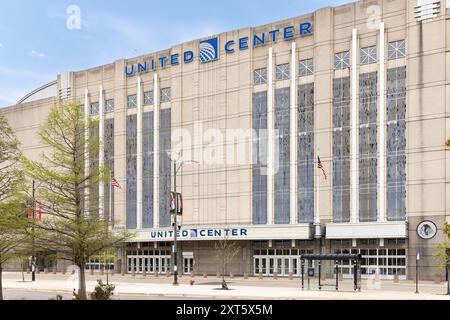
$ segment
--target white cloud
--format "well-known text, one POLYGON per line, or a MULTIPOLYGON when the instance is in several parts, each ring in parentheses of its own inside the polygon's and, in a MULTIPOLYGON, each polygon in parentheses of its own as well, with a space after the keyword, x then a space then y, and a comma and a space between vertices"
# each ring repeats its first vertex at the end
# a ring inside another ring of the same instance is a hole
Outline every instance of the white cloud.
POLYGON ((4 47, 3 46, 3 45, 0 41, 0 48, 4 47))
POLYGON ((38 52, 33 49, 34 50, 32 50, 28 53, 29 55, 30 56, 34 58, 41 59, 45 58, 46 56, 46 54, 41 52, 38 52))

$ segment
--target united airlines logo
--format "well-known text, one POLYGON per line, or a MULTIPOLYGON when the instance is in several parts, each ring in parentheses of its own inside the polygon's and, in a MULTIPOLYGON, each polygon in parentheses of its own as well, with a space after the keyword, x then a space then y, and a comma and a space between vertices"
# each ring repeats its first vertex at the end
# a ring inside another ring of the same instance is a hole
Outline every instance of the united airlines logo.
POLYGON ((199 56, 201 64, 202 63, 204 63, 214 61, 218 59, 218 45, 219 41, 217 37, 211 39, 200 41, 199 56))

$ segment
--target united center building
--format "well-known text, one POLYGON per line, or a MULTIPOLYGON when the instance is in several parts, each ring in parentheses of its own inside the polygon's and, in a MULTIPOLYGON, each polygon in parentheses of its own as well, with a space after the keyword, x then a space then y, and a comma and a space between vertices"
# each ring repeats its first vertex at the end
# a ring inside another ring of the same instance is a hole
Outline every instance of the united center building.
MULTIPOLYGON (((373 0, 320 9, 312 13, 257 27, 240 29, 174 46, 170 49, 77 72, 63 72, 51 83, 30 93, 14 106, 1 109, 15 131, 27 156, 36 160, 43 147, 36 136, 51 107, 62 100, 79 101, 88 113, 100 120, 98 135, 103 141, 98 161, 108 166, 122 188, 99 185, 100 210, 113 221, 115 229, 127 228, 137 236, 117 251, 116 268, 131 272, 165 273, 172 270, 173 230, 170 211, 170 194, 174 185, 173 159, 180 158, 176 189, 183 194, 183 213, 179 218, 179 270, 186 274, 217 274, 219 268, 214 245, 217 240, 237 241, 240 249, 226 271, 236 274, 299 275, 301 253, 361 253, 364 258, 362 269, 363 277, 378 271, 381 277, 391 278, 396 274, 404 278, 415 276, 416 254, 420 252, 421 277, 429 279, 441 274, 432 258, 437 244, 446 240, 443 230, 450 213, 450 158, 445 142, 450 133, 450 12, 445 1, 373 0), (319 156, 324 170, 317 169, 319 156)), ((343 263, 341 270, 348 277, 353 270, 343 263)))

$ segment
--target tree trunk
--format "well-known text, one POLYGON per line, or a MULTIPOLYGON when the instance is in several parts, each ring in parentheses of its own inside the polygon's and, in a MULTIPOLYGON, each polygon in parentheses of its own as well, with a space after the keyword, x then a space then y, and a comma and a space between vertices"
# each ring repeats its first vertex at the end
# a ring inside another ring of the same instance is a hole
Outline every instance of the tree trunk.
POLYGON ((2 266, 0 263, 0 301, 4 300, 3 299, 3 294, 2 279, 2 266))
POLYGON ((86 283, 85 273, 84 264, 83 266, 79 266, 80 270, 79 277, 79 290, 78 292, 80 300, 87 300, 86 283))

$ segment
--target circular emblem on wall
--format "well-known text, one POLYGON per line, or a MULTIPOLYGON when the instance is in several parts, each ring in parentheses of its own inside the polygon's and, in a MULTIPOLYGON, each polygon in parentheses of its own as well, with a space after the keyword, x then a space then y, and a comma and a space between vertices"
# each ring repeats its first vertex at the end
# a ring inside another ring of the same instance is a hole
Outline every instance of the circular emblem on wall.
POLYGON ((417 233, 419 237, 425 240, 428 240, 434 238, 437 233, 437 227, 433 222, 429 221, 424 221, 420 223, 417 228, 417 233))

